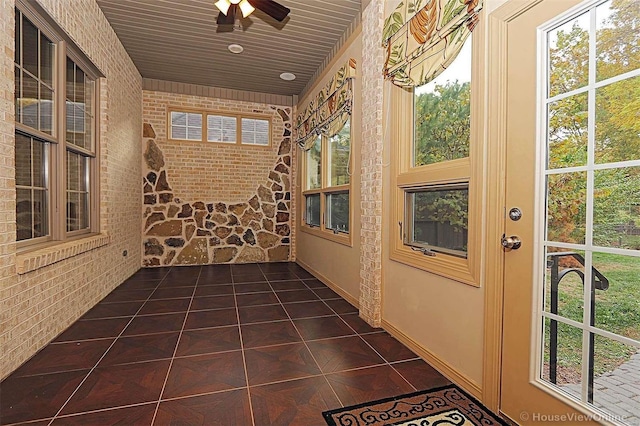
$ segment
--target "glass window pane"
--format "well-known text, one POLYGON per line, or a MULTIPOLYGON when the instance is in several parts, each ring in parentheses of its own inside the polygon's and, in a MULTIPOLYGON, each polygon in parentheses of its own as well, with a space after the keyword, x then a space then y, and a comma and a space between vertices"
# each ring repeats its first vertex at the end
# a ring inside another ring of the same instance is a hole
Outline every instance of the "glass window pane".
POLYGON ((21 15, 18 9, 15 9, 15 43, 14 47, 15 51, 15 63, 19 65, 21 64, 22 57, 21 54, 21 15))
POLYGON ((434 80, 427 84, 416 88, 414 94, 414 155, 413 162, 414 166, 418 166, 462 158, 469 157, 470 125, 470 109, 472 42, 470 36, 457 57, 447 69, 434 80))
POLYGON ((48 204, 47 191, 34 189, 33 193, 34 197, 33 202, 33 237, 36 238, 45 236, 49 234, 48 225, 48 204))
POLYGON ((466 258, 468 237, 468 185, 457 187, 436 187, 406 192, 408 230, 405 243, 413 246, 426 247, 433 250, 466 258))
POLYGON ((326 214, 327 220, 327 229, 331 229, 337 232, 349 233, 349 220, 350 216, 349 211, 349 192, 344 192, 342 193, 337 193, 327 194, 326 199, 326 206, 327 210, 326 214))
POLYGON ((610 1, 604 3, 596 8, 596 47, 597 53, 596 72, 598 81, 640 68, 640 56, 637 49, 640 44, 640 33, 637 26, 640 15, 640 3, 636 0, 619 0, 614 2, 610 1))
POLYGON ((544 318, 544 348, 541 372, 541 378, 549 383, 556 384, 563 391, 579 399, 580 399, 582 378, 581 370, 582 362, 582 330, 578 328, 548 318, 544 318))
POLYGON ((32 171, 31 138, 28 137, 21 134, 16 134, 15 153, 15 163, 16 185, 23 186, 32 186, 32 171))
POLYGON ((75 63, 71 59, 67 58, 66 75, 66 98, 68 101, 75 102, 75 69, 76 71, 75 63))
POLYGON ((45 133, 49 134, 53 134, 53 91, 46 86, 42 84, 40 86, 40 130, 45 133))
POLYGON ((67 154, 67 230, 71 231, 85 229, 89 227, 89 189, 88 185, 89 173, 89 157, 68 151, 67 154))
POLYGON ((584 299, 582 274, 584 274, 585 251, 571 251, 554 247, 547 247, 547 259, 545 275, 544 302, 544 311, 558 315, 582 323, 584 310, 584 299))
POLYGON ((263 145, 269 145, 269 120, 242 118, 242 144, 263 145))
POLYGON ((40 39, 40 77, 41 81, 48 85, 49 87, 53 87, 53 75, 55 56, 54 52, 55 46, 45 35, 41 34, 40 39))
POLYGON ((305 198, 306 206, 306 214, 305 220, 306 224, 313 226, 320 226, 321 217, 320 206, 320 194, 315 194, 311 195, 307 195, 305 198))
POLYGON ((330 175, 330 186, 342 185, 349 184, 350 180, 349 170, 350 150, 350 121, 348 120, 340 131, 335 135, 329 139, 330 157, 329 155, 330 165, 329 169, 330 175))
POLYGON ((586 194, 587 176, 586 172, 577 172, 551 175, 547 176, 547 240, 558 242, 584 244, 586 228, 586 194))
POLYGON ((616 162, 640 159, 640 75, 596 89, 596 144, 595 157, 596 163, 616 162))
POLYGON ((171 124, 174 125, 186 126, 187 122, 186 123, 186 118, 187 114, 182 112, 171 112, 171 124))
POLYGON ((191 113, 187 114, 187 125, 190 127, 201 127, 202 125, 202 115, 200 114, 191 113))
POLYGON ((589 13, 586 12, 548 33, 548 61, 549 67, 548 86, 548 96, 551 97, 583 87, 588 84, 589 55, 589 13))
POLYGON ((640 167, 629 167, 616 169, 596 170, 594 180, 593 244, 608 247, 617 247, 635 250, 640 249, 640 167))
POLYGON ((187 137, 187 128, 184 126, 178 126, 172 125, 171 130, 171 138, 174 139, 186 139, 187 137))
POLYGON ((81 194, 77 192, 67 192, 67 231, 75 231, 80 229, 80 198, 81 194))
POLYGON ((175 112, 171 112, 171 138, 174 139, 202 141, 202 125, 203 116, 199 113, 175 112))
POLYGON ((20 107, 21 107, 22 123, 37 130, 39 126, 39 98, 38 94, 39 84, 34 78, 27 74, 23 74, 23 96, 20 107))
MULTIPOLYGON (((596 271, 595 302, 595 326, 603 330, 635 340, 640 341, 640 258, 615 254, 595 252, 593 256, 593 265, 596 271), (608 285, 597 284, 600 282, 607 283, 608 285)), ((636 238, 640 240, 640 235, 636 238)))
POLYGON ((67 190, 75 191, 79 191, 81 187, 80 180, 81 180, 80 167, 80 156, 71 152, 67 152, 67 190))
POLYGON ((39 50, 38 48, 39 40, 39 30, 27 19, 23 17, 22 28, 22 41, 23 67, 37 78, 39 74, 38 67, 39 50))
POLYGON ((306 189, 315 189, 320 188, 322 182, 321 177, 322 164, 321 163, 321 137, 318 136, 314 144, 307 152, 306 157, 307 157, 306 162, 306 189))
POLYGON ((17 241, 20 241, 33 238, 33 232, 32 193, 31 189, 22 189, 18 188, 16 191, 16 213, 17 235, 17 241))
POLYGON ((22 95, 21 91, 22 83, 22 72, 16 65, 15 70, 15 83, 14 81, 15 87, 14 97, 15 105, 15 118, 16 122, 23 123, 23 119, 21 115, 22 105, 22 95))
POLYGON ((552 169, 585 165, 587 161, 588 119, 588 97, 587 92, 572 96, 549 104, 548 109, 548 168, 552 169))
POLYGON ((39 188, 48 188, 48 181, 47 177, 48 165, 47 163, 48 159, 48 154, 49 144, 33 139, 32 154, 32 168, 33 186, 39 188))
POLYGON ((208 115, 207 118, 208 132, 207 141, 224 142, 236 143, 236 135, 237 121, 235 117, 230 117, 214 115, 208 115))

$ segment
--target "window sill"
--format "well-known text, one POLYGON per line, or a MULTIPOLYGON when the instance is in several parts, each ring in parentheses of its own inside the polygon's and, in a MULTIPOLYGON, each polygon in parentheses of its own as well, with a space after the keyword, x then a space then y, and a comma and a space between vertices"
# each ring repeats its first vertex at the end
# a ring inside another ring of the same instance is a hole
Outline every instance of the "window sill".
POLYGON ((318 227, 311 227, 305 224, 303 224, 300 229, 303 232, 325 239, 344 245, 349 247, 353 246, 352 242, 351 233, 347 234, 342 233, 336 234, 331 231, 327 230, 322 230, 318 227))
POLYGON ((106 234, 94 234, 89 236, 59 243, 55 242, 48 246, 20 253, 16 257, 16 268, 19 275, 25 274, 50 265, 109 244, 111 238, 106 234))

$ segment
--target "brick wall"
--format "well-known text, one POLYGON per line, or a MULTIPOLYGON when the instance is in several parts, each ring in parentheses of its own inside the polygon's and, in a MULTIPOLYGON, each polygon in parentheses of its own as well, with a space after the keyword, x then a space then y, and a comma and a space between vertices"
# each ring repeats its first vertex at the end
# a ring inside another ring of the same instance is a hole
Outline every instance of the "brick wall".
MULTIPOLYGON (((142 120, 141 108, 142 100, 141 77, 94 0, 38 0, 44 8, 106 76, 101 85, 100 128, 100 205, 101 231, 109 235, 109 243, 74 256, 57 256, 49 250, 46 258, 64 259, 19 275, 17 265, 25 255, 17 256, 15 243, 14 116, 13 98, 14 0, 2 0, 0 6, 0 311, 0 379, 6 376, 50 341, 141 266, 140 250, 141 242, 139 213, 141 194, 140 182, 141 168, 140 148, 142 120), (123 250, 128 250, 128 256, 123 257, 123 250)), ((70 244, 66 243, 58 249, 62 253, 83 251, 69 249, 70 244)))
POLYGON ((144 266, 285 261, 291 259, 293 207, 293 163, 291 140, 292 107, 145 90, 143 97, 145 136, 143 175, 143 233, 144 266), (271 119, 271 147, 260 147, 212 142, 167 140, 169 110, 202 111, 233 115, 263 116, 271 119))
POLYGON ((362 138, 361 161, 361 216, 362 226, 360 242, 361 246, 360 266, 360 315, 372 325, 379 326, 381 319, 382 252, 382 200, 383 174, 382 163, 383 141, 382 123, 383 107, 383 77, 381 72, 384 64, 384 51, 380 44, 384 18, 384 0, 372 0, 363 12, 363 50, 362 79, 363 83, 362 96, 362 138))

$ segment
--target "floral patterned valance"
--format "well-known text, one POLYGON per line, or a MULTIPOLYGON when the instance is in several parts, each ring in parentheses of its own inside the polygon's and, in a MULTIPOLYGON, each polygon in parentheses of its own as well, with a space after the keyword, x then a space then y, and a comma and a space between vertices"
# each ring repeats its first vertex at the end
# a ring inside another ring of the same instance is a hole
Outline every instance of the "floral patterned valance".
POLYGON ((384 71, 385 77, 400 87, 413 87, 425 84, 434 79, 451 64, 461 49, 465 41, 478 22, 478 14, 482 7, 482 0, 406 0, 401 2, 391 15, 385 20, 383 35, 383 44, 387 49, 387 56, 384 71))
POLYGON ((330 137, 339 132, 351 115, 353 99, 352 81, 355 77, 356 67, 356 61, 351 58, 346 64, 342 66, 321 91, 309 103, 303 112, 297 115, 296 124, 296 143, 304 150, 310 149, 318 135, 324 134, 330 137))

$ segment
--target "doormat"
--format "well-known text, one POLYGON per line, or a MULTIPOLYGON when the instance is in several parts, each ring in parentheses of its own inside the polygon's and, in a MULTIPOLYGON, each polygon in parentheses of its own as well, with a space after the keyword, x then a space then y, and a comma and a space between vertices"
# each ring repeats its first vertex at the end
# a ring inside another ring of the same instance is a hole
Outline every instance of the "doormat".
POLYGON ((443 387, 402 395, 324 412, 323 416, 329 426, 420 426, 443 425, 474 426, 509 425, 492 413, 474 398, 454 385, 448 385, 443 387))

